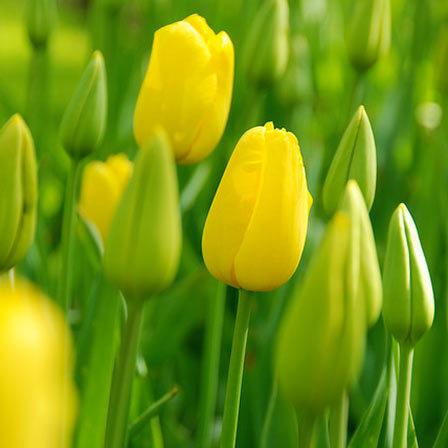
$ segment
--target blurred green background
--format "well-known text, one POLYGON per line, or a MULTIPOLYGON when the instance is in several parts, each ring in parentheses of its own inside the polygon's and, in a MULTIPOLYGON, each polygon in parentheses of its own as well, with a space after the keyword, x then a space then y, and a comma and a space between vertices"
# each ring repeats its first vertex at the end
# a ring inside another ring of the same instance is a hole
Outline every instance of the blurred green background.
MULTIPOLYGON (((200 247, 202 228, 208 208, 230 153, 242 133, 250 127, 270 121, 295 133, 300 142, 314 204, 305 254, 293 281, 270 294, 259 294, 249 336, 238 440, 239 447, 259 447, 263 438, 268 447, 293 447, 297 436, 289 407, 273 394, 271 352, 278 323, 294 282, 299 281, 326 221, 320 201, 322 182, 341 136, 357 106, 364 103, 375 133, 378 155, 378 181, 376 197, 371 214, 381 263, 390 214, 399 202, 406 202, 415 218, 432 276, 436 299, 436 319, 432 330, 417 347, 411 400, 420 447, 431 446, 448 406, 447 308, 448 164, 448 2, 441 0, 392 0, 392 43, 390 51, 363 76, 358 78, 348 59, 345 40, 346 24, 356 0, 290 0, 291 53, 286 75, 273 85, 258 87, 249 82, 244 71, 244 44, 261 0, 135 0, 59 1, 57 21, 46 50, 33 50, 27 35, 23 0, 0 0, 0 124, 17 111, 25 116, 33 132, 40 161, 40 212, 37 241, 20 270, 53 296, 56 282, 62 203, 68 161, 59 144, 57 134, 61 116, 93 48, 103 50, 108 74, 109 114, 107 138, 95 157, 103 159, 112 153, 125 152, 132 157, 136 149, 132 133, 133 109, 147 63, 155 29, 196 12, 204 16, 215 31, 226 30, 235 44, 236 66, 233 102, 226 133, 213 155, 196 167, 178 167, 184 234, 182 265, 173 288, 150 302, 147 311, 133 403, 134 416, 146 407, 151 397, 158 397, 177 383, 181 393, 163 408, 159 422, 153 421, 150 435, 146 429, 134 446, 161 446, 160 430, 166 447, 191 447, 197 433, 200 403, 202 356, 210 298, 216 294, 217 284, 204 269, 200 247), (267 429, 264 425, 268 407, 272 412, 272 423, 267 429)), ((100 264, 82 228, 78 233, 75 301, 78 310, 71 315, 79 351, 89 302, 97 292, 91 285, 102 285, 100 264)), ((380 376, 385 356, 385 332, 381 321, 370 332, 363 376, 351 396, 350 428, 355 428, 367 407, 380 376)), ((215 437, 219 432, 236 303, 235 291, 227 287, 215 430, 215 437)))

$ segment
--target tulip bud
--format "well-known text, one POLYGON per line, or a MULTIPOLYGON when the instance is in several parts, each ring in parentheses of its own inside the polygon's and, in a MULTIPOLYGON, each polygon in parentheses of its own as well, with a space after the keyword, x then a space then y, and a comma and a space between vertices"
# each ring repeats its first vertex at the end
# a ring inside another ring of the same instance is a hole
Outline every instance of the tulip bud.
POLYGON ((95 51, 92 56, 90 61, 82 76, 77 88, 66 109, 62 121, 60 131, 61 140, 64 147, 70 156, 75 160, 79 160, 91 154, 101 143, 105 132, 107 111, 107 98, 106 75, 103 56, 100 51, 95 51))
POLYGON ((14 289, 0 284, 0 346, 0 362, 2 367, 0 377, 0 447, 11 448, 67 448, 71 446, 70 441, 75 418, 77 403, 75 387, 71 377, 72 367, 72 349, 69 330, 61 313, 50 300, 30 286, 18 281, 14 289))
POLYGON ((356 181, 350 180, 347 184, 343 198, 339 209, 345 212, 350 216, 352 224, 352 228, 357 228, 357 232, 354 236, 353 244, 359 244, 359 277, 358 294, 359 300, 363 300, 366 313, 366 321, 368 326, 372 326, 377 320, 381 311, 382 303, 382 284, 380 270, 372 227, 364 199, 356 181))
POLYGON ((248 35, 245 50, 245 68, 248 78, 257 85, 269 85, 275 83, 284 73, 287 66, 289 54, 289 9, 287 0, 265 0, 254 19, 248 35))
POLYGON ((106 162, 92 161, 85 167, 82 181, 79 208, 80 214, 85 220, 94 225, 99 232, 103 242, 106 241, 111 221, 132 172, 132 164, 124 154, 117 154, 109 157, 106 162))
POLYGON ((368 69, 377 62, 378 59, 389 50, 390 46, 391 32, 391 23, 390 0, 360 0, 356 2, 353 13, 350 20, 347 36, 347 48, 349 57, 352 64, 358 71, 362 72, 368 69))
POLYGON ((383 314, 386 326, 398 342, 413 347, 424 334, 431 328, 434 316, 434 299, 430 276, 415 224, 409 212, 404 204, 400 204, 393 214, 390 222, 387 247, 384 266, 383 281, 384 299, 383 314))
POLYGON ((211 153, 221 139, 227 121, 232 95, 234 67, 234 54, 233 45, 228 35, 224 32, 214 33, 203 18, 197 15, 192 15, 183 20, 163 27, 155 33, 148 69, 139 94, 134 115, 134 135, 140 147, 144 147, 156 127, 164 128, 169 138, 177 161, 186 164, 198 162, 211 153))
POLYGON ((328 214, 332 214, 336 209, 347 183, 351 179, 356 180, 364 198, 368 210, 370 210, 374 199, 376 187, 376 149, 374 137, 370 123, 364 107, 360 106, 345 131, 329 169, 323 188, 323 204, 325 209, 328 214))
POLYGON ((37 170, 33 140, 30 131, 20 115, 15 114, 0 130, 0 273, 11 268, 24 257, 32 243, 35 229, 37 206, 37 170))
POLYGON ((309 210, 312 202, 307 186, 305 171, 297 139, 291 132, 274 128, 272 123, 268 123, 263 127, 259 126, 249 130, 240 139, 230 159, 220 183, 207 217, 203 233, 202 246, 204 260, 208 269, 216 278, 234 287, 255 291, 265 291, 273 289, 286 282, 294 273, 300 260, 307 232, 309 210))
POLYGON ((177 180, 173 156, 166 137, 159 130, 148 143, 138 154, 135 164, 133 174, 124 192, 112 222, 105 249, 104 262, 106 274, 114 285, 122 291, 127 298, 144 299, 165 289, 172 281, 177 271, 181 242, 181 228, 178 201, 177 180))
POLYGON ((363 302, 357 297, 359 246, 351 244, 351 222, 349 216, 342 212, 338 212, 329 224, 322 241, 313 257, 303 280, 293 293, 290 303, 281 322, 277 340, 275 361, 279 387, 282 392, 299 412, 315 416, 322 414, 326 407, 338 400, 343 392, 352 385, 360 371, 364 354, 366 321, 362 318, 363 302))
POLYGON ((29 39, 35 48, 44 47, 46 46, 49 37, 54 27, 56 16, 56 7, 55 0, 27 0, 26 5, 26 22, 29 39))

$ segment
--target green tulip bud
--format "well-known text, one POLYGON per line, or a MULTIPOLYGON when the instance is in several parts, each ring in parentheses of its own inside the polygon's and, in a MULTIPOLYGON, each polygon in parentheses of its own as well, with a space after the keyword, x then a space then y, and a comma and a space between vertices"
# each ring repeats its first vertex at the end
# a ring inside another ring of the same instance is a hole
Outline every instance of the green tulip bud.
POLYGON ((355 3, 355 7, 350 21, 347 36, 347 48, 349 57, 352 64, 356 69, 362 72, 368 69, 375 64, 378 59, 389 50, 391 35, 391 23, 390 0, 359 0, 355 3))
POLYGON ((258 12, 250 29, 245 49, 245 68, 248 78, 257 85, 265 86, 273 83, 279 79, 285 71, 288 62, 289 50, 289 9, 287 0, 265 0, 258 12))
POLYGON ((359 299, 364 301, 364 305, 366 313, 366 321, 368 326, 372 326, 377 320, 380 314, 382 305, 382 283, 381 276, 373 232, 370 220, 363 196, 355 180, 350 180, 347 184, 344 195, 341 202, 340 210, 346 212, 350 217, 354 227, 358 226, 357 233, 354 237, 354 243, 359 245, 359 278, 358 293, 359 299))
POLYGON ((312 259, 303 281, 295 291, 280 325, 276 349, 276 367, 280 389, 299 412, 314 416, 322 414, 326 407, 336 402, 344 391, 351 386, 359 373, 364 353, 366 327, 364 317, 363 301, 358 300, 359 256, 359 245, 352 244, 352 232, 356 232, 357 226, 353 227, 349 216, 343 212, 337 212, 328 227, 321 243, 312 259))
POLYGON ((6 123, 0 131, 0 272, 10 269, 24 257, 33 241, 36 221, 37 197, 37 170, 33 140, 30 131, 20 115, 16 114, 6 123))
POLYGON ((391 333, 398 342, 413 347, 418 341, 432 326, 434 315, 434 299, 430 276, 415 224, 409 212, 404 204, 400 204, 393 214, 390 222, 384 267, 383 280, 384 299, 383 314, 386 326, 391 333))
POLYGON ((306 38, 300 35, 296 35, 291 40, 291 52, 286 71, 282 79, 276 86, 276 94, 281 104, 285 107, 289 107, 294 106, 302 102, 307 100, 312 89, 312 84, 310 66, 310 57, 309 46, 306 38))
POLYGON ((112 283, 121 290, 127 298, 145 299, 165 289, 172 281, 177 271, 180 253, 181 239, 181 229, 175 164, 172 152, 167 139, 160 130, 149 140, 148 145, 139 151, 135 164, 133 174, 125 191, 112 222, 105 249, 104 264, 106 274, 112 283))
POLYGON ((46 47, 48 39, 54 27, 56 19, 56 5, 55 0, 27 0, 26 7, 26 16, 25 16, 28 34, 30 40, 34 48, 46 47))
POLYGON ((367 115, 363 106, 360 106, 345 131, 329 169, 323 188, 323 204, 325 209, 328 214, 332 214, 336 209, 345 189, 347 182, 351 179, 356 180, 364 198, 368 211, 373 203, 375 194, 377 169, 376 164, 376 147, 373 132, 367 115))
POLYGON ((79 160, 87 156, 95 150, 101 143, 105 133, 107 114, 107 96, 106 75, 103 56, 100 51, 95 51, 92 56, 90 61, 81 78, 76 90, 69 103, 62 120, 60 132, 61 140, 64 147, 70 156, 75 160, 79 160))

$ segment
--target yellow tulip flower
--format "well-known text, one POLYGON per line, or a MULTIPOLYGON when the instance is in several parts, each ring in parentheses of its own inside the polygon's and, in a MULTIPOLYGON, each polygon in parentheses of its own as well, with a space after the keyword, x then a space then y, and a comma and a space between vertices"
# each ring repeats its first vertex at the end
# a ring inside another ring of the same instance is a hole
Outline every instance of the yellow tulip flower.
POLYGON ((234 64, 234 54, 233 45, 228 35, 222 31, 216 34, 209 27, 204 18, 196 14, 161 28, 155 33, 152 51, 147 72, 137 100, 134 118, 134 135, 140 147, 144 147, 156 127, 162 126, 169 137, 177 161, 185 164, 197 162, 207 156, 217 145, 224 131, 230 107, 233 86, 234 64))
POLYGON ((0 366, 0 403, 0 446, 11 448, 67 448, 71 445, 70 441, 75 417, 77 401, 74 385, 71 377, 72 365, 72 349, 69 331, 62 314, 51 301, 29 285, 19 282, 14 289, 4 284, 0 286, 0 366))
POLYGON ((124 154, 117 154, 109 157, 106 162, 94 161, 89 163, 85 169, 82 182, 79 209, 81 216, 87 221, 93 224, 99 232, 104 242, 106 239, 113 216, 132 172, 132 164, 124 154))
POLYGON ((297 139, 293 134, 284 130, 274 129, 273 123, 268 123, 263 127, 256 127, 246 132, 239 141, 226 168, 207 217, 203 234, 202 247, 205 263, 209 271, 218 279, 234 287, 257 291, 271 290, 286 282, 295 272, 301 256, 307 231, 309 211, 312 201, 308 191, 305 170, 297 139))

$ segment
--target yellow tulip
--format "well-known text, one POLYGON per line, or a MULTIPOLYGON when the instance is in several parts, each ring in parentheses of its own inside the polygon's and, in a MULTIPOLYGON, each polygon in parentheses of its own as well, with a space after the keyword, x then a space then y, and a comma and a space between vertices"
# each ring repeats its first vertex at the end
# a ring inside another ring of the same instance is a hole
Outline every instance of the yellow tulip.
POLYGON ((205 225, 202 242, 203 255, 207 268, 216 278, 234 287, 257 291, 271 290, 286 282, 295 272, 301 256, 307 231, 309 211, 312 200, 308 191, 304 165, 296 137, 290 132, 274 128, 272 123, 268 123, 263 127, 256 127, 246 132, 238 142, 225 171, 210 209, 205 225))
POLYGON ((107 237, 110 225, 119 201, 131 175, 133 166, 127 157, 123 154, 117 154, 109 157, 106 162, 95 161, 91 162, 86 166, 83 177, 79 206, 79 210, 82 217, 96 227, 104 242, 107 237))
POLYGON ((222 31, 216 34, 209 27, 204 19, 198 15, 191 15, 185 19, 163 27, 155 33, 152 51, 147 72, 138 97, 134 118, 134 129, 135 137, 140 147, 144 147, 156 127, 162 126, 169 137, 177 161, 181 163, 194 163, 206 157, 217 145, 223 133, 227 120, 231 101, 234 69, 234 54, 233 45, 228 35, 222 31))
POLYGON ((0 403, 0 446, 11 448, 69 448, 77 402, 74 384, 71 378, 72 358, 72 347, 68 328, 61 313, 50 300, 29 285, 18 282, 14 290, 4 284, 0 286, 0 366, 0 403))

